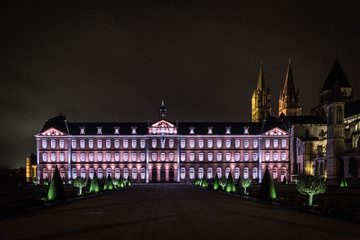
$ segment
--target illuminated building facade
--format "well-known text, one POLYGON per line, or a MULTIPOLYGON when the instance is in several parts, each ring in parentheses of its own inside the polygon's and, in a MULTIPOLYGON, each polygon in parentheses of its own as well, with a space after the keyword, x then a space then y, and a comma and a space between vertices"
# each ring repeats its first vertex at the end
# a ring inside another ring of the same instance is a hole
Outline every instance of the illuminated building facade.
POLYGON ((219 122, 181 122, 173 123, 167 120, 167 110, 163 103, 159 110, 159 121, 152 124, 144 122, 122 123, 104 123, 68 122, 64 116, 60 116, 47 120, 39 134, 35 135, 37 150, 38 175, 40 183, 47 178, 51 178, 56 164, 59 169, 61 177, 67 179, 73 179, 79 176, 85 178, 93 178, 95 171, 98 178, 103 179, 110 175, 113 178, 129 178, 134 182, 142 183, 157 182, 191 182, 198 178, 214 179, 216 173, 220 177, 226 176, 231 172, 234 179, 249 178, 255 181, 261 181, 262 174, 267 166, 271 170, 274 181, 281 181, 285 176, 288 180, 290 175, 289 163, 289 135, 283 121, 273 117, 261 122, 231 122, 227 123, 219 122))

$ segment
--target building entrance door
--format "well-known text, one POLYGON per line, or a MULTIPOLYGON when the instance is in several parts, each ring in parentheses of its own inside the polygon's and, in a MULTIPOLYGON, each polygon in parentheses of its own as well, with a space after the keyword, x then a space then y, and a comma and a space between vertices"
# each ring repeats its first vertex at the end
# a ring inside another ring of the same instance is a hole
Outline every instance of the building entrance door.
POLYGON ((152 182, 157 182, 157 170, 158 169, 154 168, 152 170, 152 182))
POLYGON ((174 182, 174 169, 171 167, 169 170, 169 182, 174 182))
POLYGON ((161 169, 160 175, 161 173, 161 182, 165 182, 166 178, 165 177, 165 169, 163 166, 161 169))

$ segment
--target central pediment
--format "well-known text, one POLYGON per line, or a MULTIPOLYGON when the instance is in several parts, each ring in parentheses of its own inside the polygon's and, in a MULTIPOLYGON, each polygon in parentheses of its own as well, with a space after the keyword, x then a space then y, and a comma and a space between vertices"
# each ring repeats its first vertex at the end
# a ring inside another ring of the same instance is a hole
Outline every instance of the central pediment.
POLYGON ((173 124, 165 120, 161 120, 153 124, 149 127, 149 134, 177 134, 177 127, 173 124))

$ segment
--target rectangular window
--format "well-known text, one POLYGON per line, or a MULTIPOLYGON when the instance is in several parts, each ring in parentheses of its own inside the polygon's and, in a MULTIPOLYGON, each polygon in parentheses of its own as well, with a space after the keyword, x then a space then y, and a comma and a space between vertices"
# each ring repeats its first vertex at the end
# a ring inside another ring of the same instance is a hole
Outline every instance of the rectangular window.
POLYGON ((226 153, 226 161, 230 161, 231 159, 231 153, 226 153))
POLYGON ((186 159, 186 154, 185 153, 181 153, 181 161, 185 161, 186 159))
POLYGON ((132 153, 132 160, 133 162, 137 161, 137 154, 136 153, 132 153))
POLYGON ((72 153, 71 159, 72 157, 72 162, 76 162, 77 161, 77 157, 76 153, 72 153))
POLYGON ((55 140, 51 140, 51 147, 52 149, 56 148, 56 141, 55 140))
POLYGON ((97 148, 100 149, 102 148, 102 140, 98 140, 97 143, 97 148))
POLYGON ((253 140, 253 148, 258 148, 258 141, 257 140, 253 140))
POLYGON ((287 144, 286 143, 286 139, 282 139, 281 146, 282 144, 282 148, 286 148, 287 144))
POLYGON ((231 141, 232 140, 228 139, 226 141, 226 148, 230 148, 231 146, 231 141))
POLYGON ((166 157, 165 153, 162 152, 160 155, 160 159, 161 161, 165 161, 166 157))
POLYGON ((186 175, 186 169, 185 168, 181 168, 181 172, 180 175, 182 180, 185 179, 186 175))
POLYGON ((273 147, 276 148, 278 147, 278 141, 279 140, 275 139, 273 141, 273 147))
POLYGON ((140 177, 143 181, 145 178, 145 172, 146 174, 145 168, 141 168, 140 171, 140 177))
POLYGON ((132 144, 131 142, 132 148, 136 148, 137 146, 137 140, 132 140, 132 144))
POLYGON ((94 145, 94 141, 93 140, 89 140, 89 148, 92 149, 93 149, 94 145))
POLYGON ((275 152, 273 154, 273 159, 274 161, 278 161, 278 154, 279 153, 275 152))
POLYGON ((106 153, 106 161, 109 162, 111 161, 111 153, 106 153))
POLYGON ((85 148, 85 140, 80 140, 80 148, 83 149, 85 148))
POLYGON ((186 144, 185 140, 181 140, 180 144, 181 148, 185 148, 186 144))
POLYGON ((265 154, 265 161, 269 161, 270 159, 270 154, 271 153, 267 152, 265 154))
POLYGON ((80 156, 80 160, 81 162, 85 162, 85 153, 81 153, 80 156))
POLYGON ((213 161, 213 154, 212 153, 208 153, 208 157, 207 155, 208 161, 213 161))
POLYGON ((217 153, 217 161, 221 161, 222 159, 222 153, 217 153))
POLYGON ((236 139, 235 142, 235 148, 240 148, 240 140, 236 139))
POLYGON ((102 153, 98 153, 98 154, 97 158, 98 162, 102 162, 103 156, 103 154, 102 153))
POLYGON ((204 154, 203 153, 199 153, 199 161, 203 161, 204 159, 204 154))
POLYGON ((249 153, 244 153, 244 161, 248 161, 249 159, 249 153))
POLYGON ((240 153, 235 153, 235 161, 239 161, 240 159, 240 153))
POLYGON ((286 152, 282 152, 281 155, 281 159, 282 161, 286 161, 286 152))
POLYGON ((128 147, 128 140, 123 140, 123 148, 127 149, 128 147))
POLYGON ((204 146, 204 140, 199 140, 198 142, 199 148, 203 148, 204 146))
POLYGON ((258 173, 256 172, 258 172, 256 167, 254 167, 253 170, 253 174, 252 178, 254 179, 258 179, 257 178, 258 173))
POLYGON ((146 156, 145 153, 141 153, 140 155, 140 159, 141 161, 145 161, 146 156))
POLYGON ((258 159, 258 154, 257 153, 253 153, 253 161, 257 161, 258 159))
POLYGON ((190 141, 189 139, 189 144, 190 148, 194 148, 195 146, 195 142, 192 138, 190 141))
POLYGON ((157 146, 157 141, 158 140, 154 139, 152 141, 152 148, 156 148, 157 146))
POLYGON ((111 140, 106 140, 106 148, 109 149, 111 148, 111 140))
POLYGON ((65 146, 63 145, 65 145, 64 140, 60 140, 59 143, 59 147, 62 149, 64 149, 65 146))
POLYGON ((217 140, 217 148, 221 148, 222 146, 222 140, 217 140))
POLYGON ((213 140, 208 140, 208 148, 212 148, 213 146, 213 140))
POLYGON ((265 141, 265 148, 269 148, 270 146, 270 141, 271 140, 267 139, 265 141))
POLYGON ((75 149, 76 147, 76 140, 72 140, 72 148, 75 149))
POLYGON ((43 162, 47 162, 47 153, 42 153, 42 158, 43 162))
POLYGON ((42 148, 45 149, 47 148, 47 140, 42 140, 42 148))
POLYGON ((248 179, 249 177, 249 170, 246 166, 246 168, 244 168, 244 179, 248 179))
POLYGON ((157 153, 152 153, 152 161, 156 161, 157 159, 157 153))
POLYGON ((244 148, 249 148, 249 140, 244 140, 244 148))
POLYGON ((129 158, 128 153, 123 153, 123 160, 124 162, 128 162, 129 158))
POLYGON ((115 161, 118 162, 120 159, 120 154, 119 153, 115 153, 114 156, 115 161))
POLYGON ((169 148, 173 148, 174 146, 174 140, 172 139, 170 140, 169 141, 169 148))
POLYGON ((174 153, 169 153, 169 159, 170 161, 174 161, 174 153))
POLYGON ((189 161, 190 159, 190 161, 194 161, 195 159, 195 154, 194 153, 190 153, 189 161))
POLYGON ((117 150, 120 146, 120 141, 119 140, 115 140, 114 142, 114 146, 117 150))
POLYGON ((141 148, 145 148, 145 140, 140 140, 140 146, 141 148))
POLYGON ((92 162, 94 161, 94 153, 89 153, 89 161, 92 162))

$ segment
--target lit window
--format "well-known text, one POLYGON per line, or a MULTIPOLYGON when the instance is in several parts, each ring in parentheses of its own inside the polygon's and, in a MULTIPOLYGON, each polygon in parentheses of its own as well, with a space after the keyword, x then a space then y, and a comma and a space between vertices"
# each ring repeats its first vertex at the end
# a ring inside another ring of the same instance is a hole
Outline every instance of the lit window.
POLYGON ((133 135, 137 134, 137 128, 138 127, 134 126, 130 128, 132 128, 132 133, 133 135))
POLYGON ((102 148, 102 140, 98 140, 97 143, 97 148, 100 149, 102 148))
POLYGON ((97 134, 100 135, 102 134, 102 127, 97 127, 97 134))
POLYGON ((249 127, 247 126, 245 127, 244 128, 244 134, 249 134, 249 127))
POLYGON ((111 148, 111 140, 106 140, 106 148, 109 149, 111 148))
POLYGON ((120 154, 118 152, 114 154, 114 159, 117 163, 120 159, 120 154))
POLYGON ((286 161, 286 152, 282 152, 281 155, 281 159, 282 161, 286 161))
POLYGON ((132 160, 133 162, 137 161, 137 153, 132 153, 132 160))
POLYGON ((195 159, 195 154, 194 153, 190 153, 190 161, 194 161, 195 159))
POLYGON ((244 153, 244 161, 248 161, 249 159, 249 153, 244 153))
POLYGON ((283 181, 285 176, 285 171, 283 168, 280 173, 281 173, 281 181, 283 181))
POLYGON ((85 153, 81 153, 80 156, 80 160, 81 162, 85 162, 85 153))
POLYGON ((48 178, 48 169, 44 168, 43 171, 43 179, 46 180, 44 179, 48 178))
POLYGON ((217 161, 221 161, 222 159, 222 153, 217 153, 217 161))
POLYGON ((85 140, 80 140, 80 148, 83 149, 85 148, 85 140))
POLYGON ((117 135, 119 134, 119 127, 114 127, 114 134, 117 135))
POLYGON ((130 159, 129 158, 128 153, 123 153, 123 161, 126 162, 130 159))
POLYGON ((182 180, 186 178, 186 170, 183 166, 180 171, 180 176, 182 180))
POLYGON ((169 141, 169 148, 173 148, 174 146, 174 140, 172 139, 170 140, 169 141))
POLYGON ((157 141, 158 140, 154 139, 152 141, 152 148, 156 148, 157 146, 157 141))
POLYGON ((257 161, 258 159, 258 154, 257 153, 253 153, 253 161, 257 161))
POLYGON ((222 140, 217 140, 217 148, 221 148, 222 146, 222 140))
POLYGON ((46 149, 47 147, 47 140, 42 140, 42 148, 46 149))
POLYGON ((194 131, 195 127, 191 127, 189 128, 190 130, 189 134, 194 134, 194 131))
POLYGON ((132 148, 136 148, 137 146, 137 140, 132 140, 132 144, 131 142, 132 148))
POLYGON ((208 161, 212 161, 213 159, 213 154, 212 153, 208 153, 208 157, 207 155, 208 161))
POLYGON ((273 154, 273 160, 276 161, 278 160, 278 154, 279 153, 275 152, 273 154))
POLYGON ((92 179, 93 179, 94 175, 94 171, 95 173, 94 168, 89 168, 89 178, 92 179))
POLYGON ((129 177, 129 173, 128 168, 124 168, 123 173, 123 178, 126 179, 129 177))
POLYGON ((160 155, 160 157, 161 161, 165 161, 166 157, 164 152, 163 151, 160 155))
POLYGON ((257 167, 254 167, 253 170, 252 175, 252 179, 257 179, 258 175, 258 171, 257 167))
POLYGON ((235 142, 235 148, 240 148, 240 140, 236 139, 235 142))
POLYGON ((203 161, 204 159, 204 154, 203 153, 199 153, 199 161, 203 161))
POLYGON ((226 153, 226 161, 230 161, 231 159, 231 153, 226 153))
POLYGON ((244 148, 249 148, 249 140, 244 140, 244 148))
POLYGON ((195 141, 193 140, 189 140, 189 144, 190 148, 194 148, 195 146, 195 141))
POLYGON ((283 139, 281 143, 282 147, 282 148, 286 148, 287 144, 286 143, 286 139, 283 139))
POLYGON ((185 140, 181 140, 180 144, 181 148, 185 148, 186 143, 185 140))
POLYGON ((83 135, 85 134, 85 127, 80 127, 80 134, 83 135))
POLYGON ((189 170, 189 177, 190 179, 194 179, 195 177, 195 172, 194 168, 191 167, 189 170))
POLYGON ((273 171, 273 179, 277 179, 278 177, 278 173, 276 168, 274 168, 273 171))
POLYGON ((128 147, 128 140, 123 140, 123 148, 127 149, 128 147))
POLYGON ((186 159, 186 154, 185 153, 181 153, 181 161, 185 161, 186 159))
POLYGON ((169 134, 174 134, 174 128, 169 128, 169 134))
POLYGON ((217 175, 219 179, 222 177, 222 170, 219 166, 216 170, 217 175))
POLYGON ((234 177, 235 179, 239 179, 240 175, 240 168, 239 167, 235 167, 234 172, 234 177))
POLYGON ((199 140, 198 142, 199 148, 203 148, 204 146, 204 140, 199 140))
POLYGON ((109 162, 111 161, 111 153, 106 153, 106 161, 109 162))
POLYGON ((265 161, 269 161, 270 159, 270 153, 269 152, 265 152, 265 161))
POLYGON ((120 146, 120 141, 119 140, 115 140, 114 142, 114 146, 115 148, 119 148, 120 146))
POLYGON ((204 173, 203 168, 199 167, 201 168, 198 168, 198 177, 199 179, 203 179, 204 175, 204 173))
POLYGON ((132 179, 135 180, 137 179, 137 168, 135 167, 133 168, 132 169, 132 179))
POLYGON ((59 146, 62 150, 65 146, 65 144, 64 140, 60 140, 59 142, 59 146))
POLYGON ((145 161, 145 157, 146 157, 145 153, 141 153, 140 155, 140 159, 141 161, 145 161))
POLYGON ((78 169, 74 168, 72 170, 72 178, 75 179, 77 178, 77 170, 78 169))
POLYGON ((55 140, 51 140, 51 143, 50 144, 52 149, 56 148, 56 141, 55 140))
POLYGON ((213 146, 213 140, 208 140, 208 148, 212 148, 213 146))
POLYGON ((94 161, 94 153, 89 153, 89 161, 92 162, 94 161))
POLYGON ((226 127, 226 134, 231 134, 231 127, 227 126, 229 127, 226 127))
POLYGON ((120 168, 115 168, 115 177, 114 175, 115 179, 120 179, 120 168))
POLYGON ((140 171, 140 177, 143 181, 144 180, 146 175, 145 176, 146 172, 145 168, 141 168, 140 171))
POLYGON ((169 159, 170 161, 174 161, 174 153, 169 153, 169 159))
POLYGON ((76 153, 72 153, 72 162, 76 162, 77 160, 77 154, 76 153))
POLYGON ((93 140, 89 140, 89 147, 91 150, 94 146, 94 141, 93 140))
POLYGON ((157 133, 157 129, 156 128, 152 128, 152 133, 155 134, 157 133))
POLYGON ((230 148, 231 146, 231 141, 232 140, 228 139, 226 141, 226 148, 230 148))
POLYGON ((213 177, 213 170, 210 166, 207 170, 207 177, 208 179, 212 179, 213 177))
POLYGON ((157 159, 157 153, 152 153, 152 161, 156 161, 157 159))
POLYGON ((258 146, 258 141, 257 140, 253 140, 253 148, 257 148, 258 146))
POLYGON ((103 156, 103 154, 102 153, 98 153, 97 158, 98 162, 102 162, 103 156))
POLYGON ((140 146, 141 148, 145 148, 145 140, 140 140, 140 146))
POLYGON ((102 168, 98 168, 98 174, 97 175, 98 179, 102 179, 103 177, 103 169, 102 168))
POLYGON ((208 134, 213 134, 213 127, 208 127, 208 134))
POLYGON ((240 159, 240 153, 235 153, 235 161, 239 161, 240 159))
POLYGON ((75 149, 76 147, 76 140, 72 140, 72 148, 75 149))
POLYGON ((270 141, 271 140, 267 139, 265 141, 265 147, 268 148, 270 147, 270 141))
POLYGON ((278 147, 278 141, 279 140, 275 139, 273 141, 273 147, 276 148, 278 147))
POLYGON ((225 169, 225 177, 228 178, 230 173, 230 168, 228 167, 226 168, 225 169))
POLYGON ((246 166, 244 169, 244 179, 248 179, 249 177, 249 170, 246 166))
POLYGON ((85 168, 81 168, 80 174, 81 172, 81 178, 85 179, 86 177, 86 169, 85 168))
POLYGON ((42 153, 42 158, 43 162, 47 162, 47 153, 42 153))

